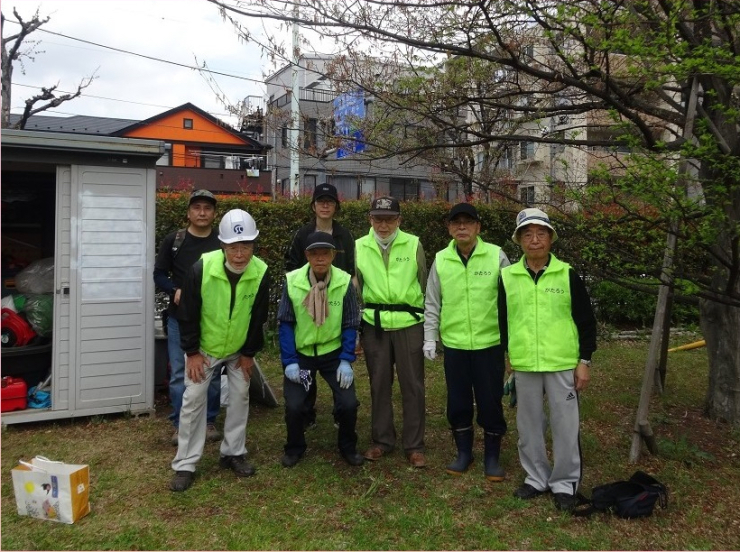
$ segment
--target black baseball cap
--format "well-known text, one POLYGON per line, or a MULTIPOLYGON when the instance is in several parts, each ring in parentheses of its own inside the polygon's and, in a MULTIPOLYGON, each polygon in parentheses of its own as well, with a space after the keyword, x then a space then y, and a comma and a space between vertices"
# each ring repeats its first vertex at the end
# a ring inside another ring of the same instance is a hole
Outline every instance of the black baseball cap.
POLYGON ((216 198, 211 192, 207 190, 202 189, 200 190, 196 190, 192 192, 190 197, 189 204, 190 205, 197 201, 206 201, 210 203, 215 207, 217 202, 216 198))
POLYGON ((315 187, 312 198, 312 203, 323 197, 327 197, 335 201, 339 206, 339 202, 338 193, 336 187, 330 184, 321 184, 315 187))
POLYGON ((332 235, 324 232, 317 231, 312 233, 307 237, 306 242, 305 251, 322 248, 325 249, 337 249, 332 235))
POLYGON ((372 216, 393 215, 400 215, 400 205, 398 200, 389 196, 384 196, 372 200, 371 207, 369 214, 372 216))
POLYGON ((466 215, 475 220, 480 221, 477 211, 474 206, 468 203, 459 203, 451 208, 447 218, 448 222, 453 220, 456 216, 461 215, 466 215))

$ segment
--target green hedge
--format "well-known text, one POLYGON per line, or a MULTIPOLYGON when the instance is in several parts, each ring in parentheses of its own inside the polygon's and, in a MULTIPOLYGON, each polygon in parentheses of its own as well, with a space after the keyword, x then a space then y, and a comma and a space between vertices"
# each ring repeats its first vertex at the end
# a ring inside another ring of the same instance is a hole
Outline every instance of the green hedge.
MULTIPOLYGON (((627 290, 596 277, 592 262, 582 259, 613 259, 618 247, 630 250, 630 229, 624 225, 610 225, 614 230, 620 232, 620 240, 600 242, 590 239, 592 226, 581 226, 559 220, 554 222, 560 238, 553 246, 553 252, 574 266, 588 280, 601 322, 648 325, 652 322, 655 305, 655 296, 627 290)), ((216 225, 226 211, 236 208, 247 210, 255 218, 259 232, 257 255, 267 263, 272 281, 270 329, 275 327, 274 319, 284 274, 284 254, 296 230, 313 219, 309 197, 292 200, 260 201, 245 195, 220 196, 217 208, 216 225)), ((436 252, 446 246, 450 239, 445 224, 446 215, 451 205, 442 201, 406 202, 402 204, 402 229, 420 237, 430 267, 436 252)), ((515 205, 475 203, 482 221, 481 236, 484 240, 501 246, 513 262, 520 257, 521 251, 511 240, 516 213, 521 208, 515 205)), ((158 197, 156 215, 156 235, 157 247, 166 234, 185 225, 188 200, 188 194, 163 194, 158 197)), ((368 218, 369 202, 365 200, 343 201, 336 219, 351 231, 355 239, 365 235, 370 227, 368 218)), ((695 309, 682 308, 676 318, 681 321, 697 319, 695 309)), ((658 250, 663 240, 660 236, 645 236, 643 231, 640 239, 658 250)), ((649 274, 654 267, 646 266, 647 260, 644 266, 631 266, 629 270, 649 274)), ((652 251, 645 251, 645 258, 660 258, 652 251)), ((601 220, 598 226, 610 228, 608 221, 601 220)))
MULTIPOLYGON (((313 214, 310 208, 310 198, 301 198, 293 200, 259 201, 245 195, 220 196, 217 207, 216 226, 226 211, 237 208, 244 209, 254 217, 260 233, 257 246, 257 255, 268 264, 272 282, 270 328, 274 330, 276 310, 284 274, 284 255, 297 229, 312 220, 313 214)), ((407 202, 402 205, 402 229, 419 236, 424 247, 429 267, 436 252, 448 244, 450 238, 445 225, 445 218, 451 204, 441 201, 429 202, 407 202)), ((476 204, 482 221, 482 239, 501 245, 512 260, 519 257, 519 249, 509 239, 514 226, 516 210, 507 210, 484 204, 476 204)), ((157 198, 156 215, 156 238, 157 250, 165 235, 185 225, 189 194, 162 194, 157 198)), ((370 228, 368 217, 369 202, 365 200, 343 201, 336 219, 348 228, 356 239, 366 234, 370 228)))

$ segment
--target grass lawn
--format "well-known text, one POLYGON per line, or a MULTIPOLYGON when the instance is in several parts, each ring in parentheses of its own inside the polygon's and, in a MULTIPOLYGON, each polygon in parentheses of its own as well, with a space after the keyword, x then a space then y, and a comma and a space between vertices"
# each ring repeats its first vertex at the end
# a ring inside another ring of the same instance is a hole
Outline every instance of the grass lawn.
MULTIPOLYGON (((336 452, 336 431, 332 424, 330 392, 322 379, 319 384, 318 427, 308 432, 309 451, 293 470, 279 465, 285 437, 282 406, 273 410, 253 404, 246 442, 258 475, 240 480, 218 466, 218 443, 208 443, 192 489, 182 494, 168 491, 173 454, 166 396, 158 397, 156 415, 136 418, 122 415, 10 426, 2 430, 2 550, 533 550, 560 549, 607 550, 740 550, 740 431, 702 418, 701 405, 707 386, 706 354, 703 349, 669 354, 666 393, 653 399, 649 416, 661 450, 654 458, 645 449, 638 465, 628 463, 632 431, 647 350, 647 342, 602 342, 594 358, 591 386, 581 396, 585 495, 596 485, 629 477, 637 468, 652 474, 669 487, 669 507, 643 520, 623 520, 603 513, 577 519, 556 511, 548 495, 527 503, 511 496, 523 479, 516 448, 515 408, 504 407, 510 428, 501 452, 508 479, 502 483, 490 483, 483 478, 481 429, 476 434, 476 464, 462 477, 447 476, 443 469, 455 454, 445 415, 445 389, 441 358, 427 364, 427 469, 412 469, 398 450, 379 461, 358 468, 347 465, 336 452), (37 456, 90 465, 92 513, 72 526, 17 516, 10 472, 19 459, 37 456)), ((357 423, 361 453, 369 442, 369 384, 361 356, 356 365, 356 384, 361 404, 357 423)), ((277 395, 281 398, 282 376, 276 351, 261 354, 260 363, 277 395)), ((397 399, 396 424, 400 433, 400 405, 397 399)))

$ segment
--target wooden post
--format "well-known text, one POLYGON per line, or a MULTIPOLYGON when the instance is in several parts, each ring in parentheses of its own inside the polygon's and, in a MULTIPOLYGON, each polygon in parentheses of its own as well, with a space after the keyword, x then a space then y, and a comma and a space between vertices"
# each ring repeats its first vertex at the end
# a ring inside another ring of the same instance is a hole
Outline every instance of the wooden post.
MULTIPOLYGON (((648 420, 649 405, 655 381, 657 367, 662 350, 667 349, 668 340, 663 338, 664 325, 669 322, 670 316, 666 314, 673 285, 673 276, 674 258, 677 248, 677 235, 678 229, 677 222, 672 221, 668 232, 660 280, 661 284, 659 291, 649 348, 634 428, 629 458, 630 462, 635 463, 639 460, 643 438, 652 454, 657 452, 654 436, 648 420)), ((694 141, 693 131, 698 93, 698 80, 695 75, 692 80, 690 93, 686 106, 686 117, 683 130, 683 138, 694 141)), ((688 169, 688 160, 682 159, 677 169, 679 185, 682 184, 688 169)))
POLYGON ((666 282, 672 281, 673 261, 673 256, 676 250, 677 239, 675 233, 668 233, 661 279, 662 283, 659 291, 651 338, 636 418, 629 459, 631 463, 636 463, 639 459, 641 448, 641 443, 644 435, 654 436, 648 420, 649 405, 652 394, 656 367, 659 359, 662 340, 662 327, 665 321, 665 312, 668 301, 669 287, 666 282))

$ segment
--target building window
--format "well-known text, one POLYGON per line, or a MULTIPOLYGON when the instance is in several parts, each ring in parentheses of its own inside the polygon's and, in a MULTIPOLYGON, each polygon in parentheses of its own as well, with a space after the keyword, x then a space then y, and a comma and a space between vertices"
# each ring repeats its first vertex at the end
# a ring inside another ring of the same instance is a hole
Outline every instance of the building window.
POLYGON ((521 203, 527 206, 532 206, 535 202, 535 186, 522 186, 520 189, 520 199, 521 203))
POLYGON ((281 129, 281 144, 283 148, 287 148, 288 146, 288 130, 287 126, 283 126, 281 129))
POLYGON ((419 181, 415 179, 403 178, 390 178, 390 195, 399 200, 417 200, 419 196, 419 181))
POLYGON ((361 197, 370 198, 374 198, 376 189, 376 178, 372 177, 362 176, 361 179, 361 184, 360 193, 361 197))
POLYGON ((313 192, 317 185, 317 176, 305 174, 302 178, 300 182, 300 189, 301 193, 307 196, 311 196, 313 192))
POLYGON ((499 159, 499 167, 503 169, 509 169, 513 168, 514 155, 511 147, 505 147, 503 150, 499 159))
POLYGON ((520 160, 534 159, 534 142, 524 141, 520 143, 520 160))
POLYGON ((358 195, 358 190, 359 178, 356 176, 340 175, 330 176, 330 183, 336 187, 339 195, 341 198, 352 199, 357 199, 358 195))
POLYGON ((317 132, 318 120, 314 118, 309 118, 304 120, 304 133, 303 148, 306 150, 315 149, 317 144, 317 132))
POLYGON ((193 128, 193 119, 188 118, 184 118, 183 121, 183 128, 186 129, 192 130, 193 128))
POLYGON ((224 168, 223 160, 223 156, 219 155, 212 155, 203 153, 201 156, 201 161, 203 168, 218 169, 224 168))

